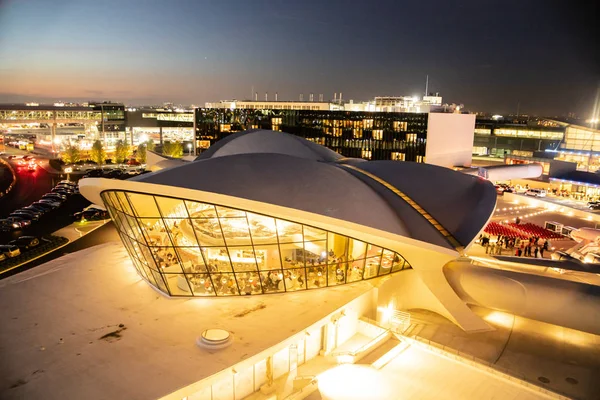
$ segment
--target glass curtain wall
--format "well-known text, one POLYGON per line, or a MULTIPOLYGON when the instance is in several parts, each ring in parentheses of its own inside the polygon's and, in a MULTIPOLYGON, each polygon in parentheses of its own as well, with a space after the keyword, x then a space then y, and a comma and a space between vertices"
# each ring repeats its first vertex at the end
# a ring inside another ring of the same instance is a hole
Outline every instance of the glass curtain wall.
POLYGON ((306 225, 241 210, 188 200, 121 191, 105 191, 102 196, 134 265, 141 276, 160 290, 172 296, 217 296, 250 295, 295 291, 339 285, 372 278, 411 268, 402 256, 390 250, 352 238, 306 225))

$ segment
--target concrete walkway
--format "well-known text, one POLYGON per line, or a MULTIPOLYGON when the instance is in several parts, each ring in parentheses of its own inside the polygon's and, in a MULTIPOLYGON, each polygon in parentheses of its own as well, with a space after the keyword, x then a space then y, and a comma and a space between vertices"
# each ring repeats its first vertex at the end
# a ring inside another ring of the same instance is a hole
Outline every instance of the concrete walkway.
POLYGON ((600 336, 540 322, 497 311, 479 307, 472 307, 473 311, 494 327, 495 331, 471 334, 466 333, 446 319, 434 313, 423 310, 411 310, 411 318, 415 326, 410 330, 416 337, 423 338, 479 359, 511 374, 548 389, 576 399, 600 399, 600 386, 597 381, 600 376, 600 336))

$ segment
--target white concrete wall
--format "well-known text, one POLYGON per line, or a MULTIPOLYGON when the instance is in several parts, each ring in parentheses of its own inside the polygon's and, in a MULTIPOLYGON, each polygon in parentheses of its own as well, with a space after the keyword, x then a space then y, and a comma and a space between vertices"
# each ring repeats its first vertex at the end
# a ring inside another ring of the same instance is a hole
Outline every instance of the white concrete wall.
POLYGON ((426 163, 446 167, 463 166, 471 166, 475 123, 475 114, 467 114, 429 113, 428 120, 426 154, 426 163))
POLYGON ((515 314, 527 318, 598 335, 600 331, 600 296, 598 287, 592 285, 537 275, 481 267, 467 262, 456 261, 446 266, 444 270, 450 284, 464 301, 468 303, 515 314))

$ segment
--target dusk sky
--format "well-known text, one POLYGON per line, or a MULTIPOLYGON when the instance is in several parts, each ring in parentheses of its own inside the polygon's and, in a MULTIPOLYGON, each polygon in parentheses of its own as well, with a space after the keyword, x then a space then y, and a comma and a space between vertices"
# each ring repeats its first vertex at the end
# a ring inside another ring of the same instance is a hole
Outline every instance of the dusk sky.
POLYGON ((0 0, 0 102, 102 100, 108 99, 133 104, 159 104, 166 101, 202 105, 207 101, 250 98, 253 86, 261 99, 278 91, 280 100, 298 100, 298 94, 323 93, 326 99, 341 91, 345 99, 366 100, 378 95, 422 95, 428 74, 431 91, 440 92, 446 102, 464 103, 469 110, 502 113, 516 112, 518 103, 522 113, 558 115, 574 112, 586 117, 591 113, 600 85, 599 45, 597 23, 598 5, 582 7, 584 3, 546 0, 472 1, 240 0, 224 1, 156 0, 0 0))

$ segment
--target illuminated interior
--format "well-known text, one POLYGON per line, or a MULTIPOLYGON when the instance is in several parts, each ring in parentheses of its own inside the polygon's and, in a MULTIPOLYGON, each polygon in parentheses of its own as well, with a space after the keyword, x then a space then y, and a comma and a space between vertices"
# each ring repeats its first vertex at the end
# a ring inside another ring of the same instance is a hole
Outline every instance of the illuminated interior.
POLYGON ((233 208, 181 199, 119 191, 102 192, 102 197, 139 274, 161 291, 172 296, 214 296, 251 295, 301 290, 333 286, 369 279, 410 268, 409 264, 397 253, 363 241, 313 227, 233 208))

